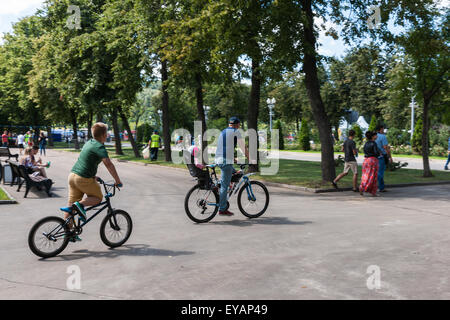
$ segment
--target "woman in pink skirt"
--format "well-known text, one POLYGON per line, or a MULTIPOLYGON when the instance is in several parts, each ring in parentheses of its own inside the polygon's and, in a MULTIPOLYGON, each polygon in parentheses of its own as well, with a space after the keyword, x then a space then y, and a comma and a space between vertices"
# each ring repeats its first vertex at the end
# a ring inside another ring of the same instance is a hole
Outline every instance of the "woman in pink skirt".
POLYGON ((377 180, 379 164, 378 157, 381 153, 377 146, 375 141, 377 137, 376 132, 368 131, 367 130, 366 134, 367 141, 364 146, 365 159, 363 163, 362 170, 362 176, 361 183, 359 189, 361 196, 364 192, 368 192, 372 194, 372 196, 377 196, 377 180))

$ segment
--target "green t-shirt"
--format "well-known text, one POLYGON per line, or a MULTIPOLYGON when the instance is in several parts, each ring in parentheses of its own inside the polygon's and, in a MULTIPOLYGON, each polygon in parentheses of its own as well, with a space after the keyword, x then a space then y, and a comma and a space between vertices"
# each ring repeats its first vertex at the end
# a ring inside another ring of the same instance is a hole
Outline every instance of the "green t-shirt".
POLYGON ((104 145, 96 140, 95 139, 91 139, 84 145, 77 161, 73 167, 71 171, 72 172, 82 177, 87 178, 92 178, 96 176, 97 170, 100 163, 104 158, 108 158, 108 154, 106 149, 104 145))

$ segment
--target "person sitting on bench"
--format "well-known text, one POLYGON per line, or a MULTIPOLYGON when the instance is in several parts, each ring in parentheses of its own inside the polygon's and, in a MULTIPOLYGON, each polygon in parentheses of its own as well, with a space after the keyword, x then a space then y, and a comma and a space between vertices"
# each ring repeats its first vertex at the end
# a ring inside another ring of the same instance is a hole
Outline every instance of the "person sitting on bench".
POLYGON ((34 156, 36 155, 40 147, 36 146, 32 146, 34 147, 29 147, 25 149, 24 154, 25 154, 20 160, 20 164, 24 166, 27 170, 29 174, 33 174, 35 172, 45 178, 48 178, 46 172, 45 168, 48 168, 48 164, 44 165, 43 163, 42 165, 42 160, 40 159, 36 161, 34 156))

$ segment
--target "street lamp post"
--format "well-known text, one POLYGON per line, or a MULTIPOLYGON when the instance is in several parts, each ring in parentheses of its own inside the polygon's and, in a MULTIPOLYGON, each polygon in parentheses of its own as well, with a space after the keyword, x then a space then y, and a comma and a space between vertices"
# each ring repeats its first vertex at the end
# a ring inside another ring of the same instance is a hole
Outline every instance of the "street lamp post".
POLYGON ((270 99, 269 97, 266 101, 269 109, 270 127, 270 131, 272 131, 272 116, 274 115, 273 110, 274 106, 276 102, 275 98, 270 99))
POLYGON ((205 121, 209 120, 208 119, 208 115, 210 108, 209 106, 204 106, 205 114, 205 121))
POLYGON ((414 115, 415 105, 415 100, 413 95, 412 100, 410 105, 411 109, 411 142, 412 142, 414 131, 414 123, 415 119, 414 115))

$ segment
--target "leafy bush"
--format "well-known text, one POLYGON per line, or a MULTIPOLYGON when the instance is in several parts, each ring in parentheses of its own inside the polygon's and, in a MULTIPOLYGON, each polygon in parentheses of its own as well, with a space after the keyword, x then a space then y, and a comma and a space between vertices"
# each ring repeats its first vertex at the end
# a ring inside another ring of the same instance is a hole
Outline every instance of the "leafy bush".
POLYGON ((355 140, 357 140, 362 141, 363 139, 363 133, 361 127, 357 124, 355 123, 352 127, 352 128, 355 132, 355 140))
POLYGON ((151 124, 145 123, 137 127, 137 142, 146 143, 149 141, 153 132, 153 127, 149 125, 151 124))
POLYGON ((449 148, 445 148, 440 145, 435 145, 430 149, 430 153, 428 153, 432 156, 444 156, 444 158, 447 154, 447 149, 449 148))
POLYGON ((391 147, 391 152, 394 154, 404 154, 409 155, 413 153, 410 146, 408 145, 402 145, 394 146, 396 145, 392 146, 391 147))
POLYGON ((340 154, 336 160, 335 158, 335 167, 339 167, 343 164, 345 163, 345 158, 341 155, 340 154))
POLYGON ((387 132, 386 136, 391 146, 395 146, 406 145, 409 141, 409 133, 406 131, 401 130, 396 128, 389 128, 387 132))
POLYGON ((375 130, 377 125, 378 125, 378 122, 375 115, 372 115, 368 130, 369 131, 373 131, 375 130))
POLYGON ((302 150, 307 151, 311 149, 310 140, 310 130, 308 125, 305 119, 304 118, 301 122, 301 127, 299 137, 299 145, 302 150))
POLYGON ((338 143, 334 145, 334 152, 342 152, 343 143, 338 143))

